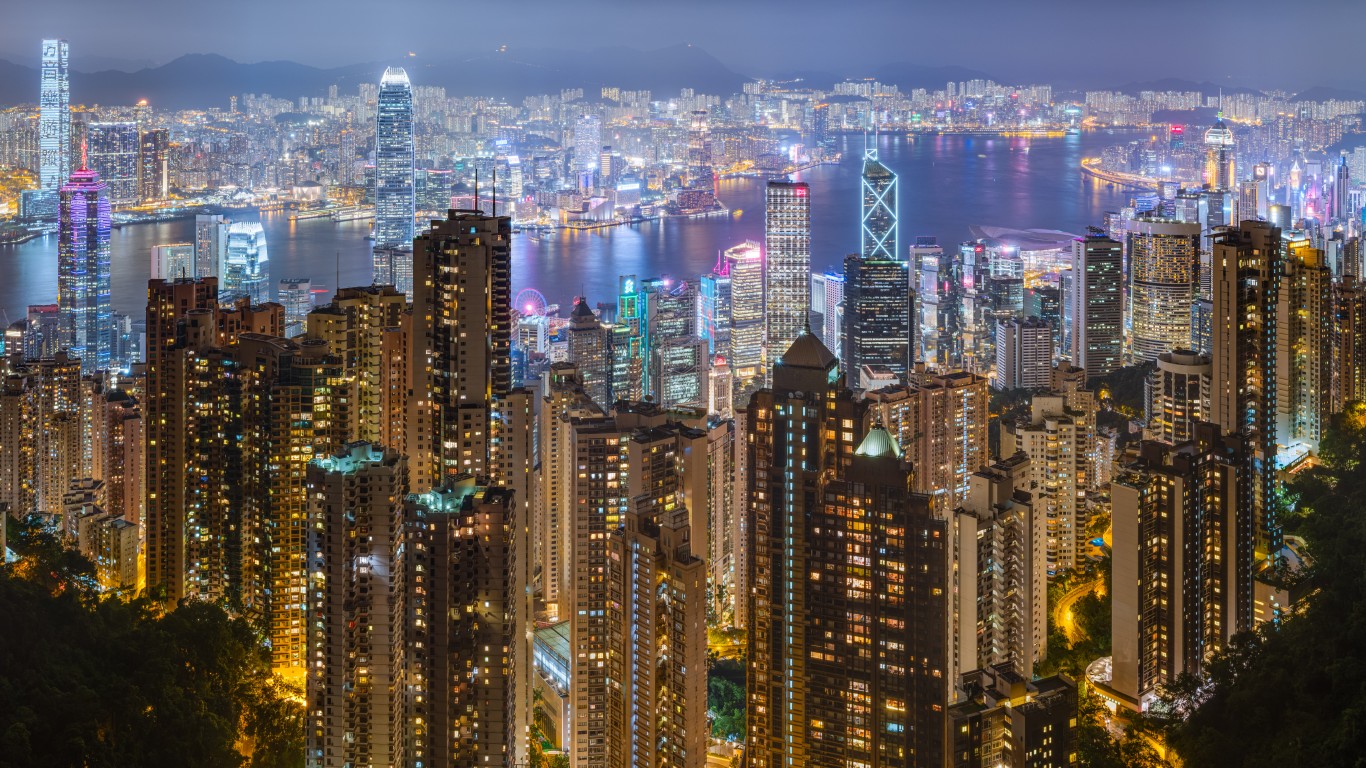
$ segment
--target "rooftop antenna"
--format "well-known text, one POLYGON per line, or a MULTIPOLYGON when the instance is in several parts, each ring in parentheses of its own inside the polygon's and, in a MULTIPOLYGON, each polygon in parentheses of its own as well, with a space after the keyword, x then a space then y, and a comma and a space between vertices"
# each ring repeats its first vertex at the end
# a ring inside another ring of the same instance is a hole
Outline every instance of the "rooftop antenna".
POLYGON ((480 205, 479 190, 479 175, 476 167, 474 170, 474 207, 477 211, 480 205))
POLYGON ((497 217, 496 208, 496 163, 495 163, 492 170, 492 184, 493 188, 491 194, 491 203, 492 211, 491 216, 497 217))

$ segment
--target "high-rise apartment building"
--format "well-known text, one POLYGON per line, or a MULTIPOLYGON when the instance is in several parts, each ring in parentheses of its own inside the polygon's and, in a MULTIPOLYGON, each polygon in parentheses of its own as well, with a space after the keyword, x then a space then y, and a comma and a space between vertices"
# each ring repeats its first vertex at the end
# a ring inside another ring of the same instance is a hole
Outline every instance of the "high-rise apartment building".
POLYGON ((1358 400, 1366 400, 1366 290, 1357 279, 1344 279, 1333 284, 1332 291, 1334 305, 1333 312, 1332 340, 1333 348, 1332 408, 1335 413, 1344 410, 1347 403, 1358 400))
POLYGON ((1247 524, 1254 526, 1257 553, 1264 557, 1279 551, 1281 544, 1275 459, 1277 452, 1277 419, 1279 403, 1280 337, 1278 322, 1281 281, 1285 273, 1281 230, 1265 222, 1245 221, 1238 227, 1223 231, 1215 237, 1212 253, 1213 316, 1211 325, 1212 383, 1210 420, 1227 434, 1238 433, 1245 439, 1251 465, 1243 491, 1254 512, 1247 524))
POLYGON ((1202 423, 1195 426, 1195 440, 1176 446, 1144 441, 1138 462, 1122 470, 1113 481, 1112 639, 1113 652, 1111 688, 1136 710, 1146 710, 1168 684, 1184 673, 1199 674, 1210 659, 1235 634, 1252 627, 1253 580, 1252 499, 1241 493, 1249 458, 1239 437, 1221 434, 1217 425, 1202 423))
POLYGON ((1124 350, 1122 244, 1107 237, 1093 235, 1074 241, 1070 288, 1066 296, 1070 311, 1070 355, 1072 364, 1086 370, 1088 377, 1103 376, 1122 366, 1124 350))
POLYGON ((111 299, 111 261, 110 238, 112 222, 111 209, 106 186, 95 172, 82 169, 72 174, 70 180, 60 189, 60 224, 58 248, 58 265, 59 345, 74 357, 80 358, 84 372, 90 373, 110 369, 113 341, 113 321, 111 299))
POLYGON ((1076 764, 1075 726, 1077 719, 1077 687, 1072 680, 1060 674, 1036 680, 1001 664, 976 670, 960 678, 959 689, 965 700, 951 708, 948 712, 952 768, 1068 768, 1076 764))
POLYGON ((1313 247, 1307 236, 1288 234, 1282 238, 1283 258, 1276 321, 1277 342, 1276 363, 1277 368, 1276 439, 1279 446, 1306 446, 1316 451, 1332 410, 1333 343, 1332 274, 1321 250, 1313 247))
POLYGON ((41 189, 56 194, 61 186, 67 183, 71 173, 71 125, 69 103, 68 44, 65 40, 45 39, 42 43, 42 51, 39 132, 39 177, 41 189))
POLYGON ((388 67, 380 80, 375 132, 376 145, 375 196, 376 205, 375 248, 399 248, 411 245, 415 228, 414 151, 413 95, 408 75, 402 67, 388 67))
POLYGON ((139 202, 140 153, 141 141, 136 124, 131 122, 93 122, 87 126, 84 164, 97 173, 107 186, 110 200, 112 205, 123 205, 139 202))
POLYGON ((804 182, 770 181, 766 188, 765 230, 765 359, 769 365, 790 346, 807 325, 810 302, 809 285, 811 258, 811 205, 809 185, 804 182))
POLYGON ((869 390, 873 385, 867 372, 870 367, 885 369, 895 376, 903 377, 910 371, 913 360, 911 353, 913 310, 909 288, 908 263, 895 257, 884 257, 885 249, 874 249, 875 256, 848 255, 844 262, 843 320, 843 364, 852 387, 869 390))
POLYGON ((236 222, 228 225, 222 258, 216 272, 219 280, 220 294, 225 301, 242 296, 254 304, 270 302, 269 267, 269 258, 265 232, 261 222, 236 222))
POLYGON ((1029 459, 1029 475, 1035 494, 1034 506, 1046 521, 1047 538, 1046 553, 1049 577, 1073 570, 1083 562, 1088 518, 1086 495, 1094 484, 1092 465, 1096 426, 1094 409, 1090 407, 1089 393, 1080 391, 1034 396, 1028 421, 1012 425, 1003 425, 1001 452, 1007 456, 1021 450, 1029 459))
POLYGON ((1155 369, 1147 381, 1147 403, 1145 438, 1174 445, 1194 440, 1195 424, 1211 419, 1212 364, 1209 357, 1189 350, 1177 350, 1159 355, 1155 369))
POLYGON ((1127 251, 1130 271, 1129 302, 1132 333, 1132 357, 1137 362, 1154 361, 1162 353, 1190 347, 1192 305, 1197 296, 1199 281, 1201 227, 1197 224, 1150 217, 1138 217, 1127 224, 1127 251))
POLYGON ((1035 389, 1047 387, 1053 366, 1053 329, 1048 323, 1036 317, 1021 319, 1014 318, 997 322, 995 344, 996 362, 991 386, 996 390, 1035 389))

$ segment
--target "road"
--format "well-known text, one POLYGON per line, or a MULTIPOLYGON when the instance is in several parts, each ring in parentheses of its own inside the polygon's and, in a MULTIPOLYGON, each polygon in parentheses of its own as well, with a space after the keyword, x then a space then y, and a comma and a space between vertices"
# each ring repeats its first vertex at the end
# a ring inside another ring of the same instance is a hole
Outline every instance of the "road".
POLYGON ((1074 644, 1082 638, 1083 634, 1073 618, 1072 608, 1076 601, 1085 595, 1093 593, 1101 587, 1103 582, 1101 578, 1097 578, 1079 585, 1068 592, 1054 606, 1052 618, 1054 625, 1062 630, 1070 643, 1074 644))

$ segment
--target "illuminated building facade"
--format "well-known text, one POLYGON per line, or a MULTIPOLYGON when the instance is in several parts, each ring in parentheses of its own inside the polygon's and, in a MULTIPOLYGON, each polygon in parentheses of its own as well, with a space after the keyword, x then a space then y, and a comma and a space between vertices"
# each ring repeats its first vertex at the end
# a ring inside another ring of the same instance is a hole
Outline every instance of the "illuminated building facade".
POLYGON ((811 205, 809 185, 804 182, 769 181, 766 188, 765 231, 765 327, 766 361, 773 361, 789 347, 807 325, 810 304, 809 285, 811 258, 811 205))
POLYGON ((844 263, 843 364, 851 377, 858 376, 861 380, 849 382, 851 386, 863 389, 871 387, 871 383, 863 380, 860 372, 867 366, 884 366, 897 376, 906 376, 911 366, 912 320, 913 316, 907 262, 894 258, 882 258, 880 250, 877 257, 847 256, 844 263))
POLYGON ((173 243, 153 246, 151 250, 151 279, 172 280, 196 277, 194 244, 188 243, 173 243))
POLYGON ((996 362, 991 386, 996 390, 1036 389, 1048 386, 1053 360, 1053 330, 1050 324, 1036 317, 1013 319, 999 321, 996 326, 996 339, 995 344, 996 362))
POLYGON ((1130 268, 1129 304, 1132 333, 1132 357, 1135 362, 1149 362, 1174 349, 1188 349, 1191 344, 1189 319, 1198 290, 1201 228, 1199 224, 1144 217, 1138 217, 1127 224, 1128 257, 1130 268))
POLYGON ((731 356, 732 306, 732 283, 729 271, 729 263, 724 257, 719 260, 715 270, 701 277, 699 283, 697 309, 698 334, 708 342, 708 352, 712 355, 731 356))
POLYGON ((71 171, 71 126, 69 104, 69 76, 68 72, 69 46, 65 40, 44 39, 42 45, 39 133, 39 177, 41 189, 55 194, 68 181, 71 171))
POLYGON ((567 330, 568 338, 568 361, 576 366, 585 391, 594 402, 604 409, 610 408, 614 400, 612 390, 612 337, 609 329, 604 327, 587 303, 586 297, 579 297, 574 304, 567 330))
POLYGON ((395 248, 411 245, 414 236, 415 218, 413 96, 409 77, 402 67, 388 67, 382 76, 378 94, 375 135, 376 139, 375 191, 376 211, 374 244, 376 248, 395 248))
POLYGON ((1071 333, 1070 355, 1072 364, 1086 370, 1088 377, 1103 376, 1122 366, 1124 350, 1122 244, 1103 235, 1088 237, 1074 241, 1070 286, 1067 295, 1071 333))
POLYGON ((1205 132, 1204 139, 1206 157, 1204 173, 1204 182, 1216 191, 1229 192, 1237 189, 1235 178, 1235 140, 1232 132, 1224 122, 1221 113, 1214 125, 1205 132))
POLYGON ((1113 482, 1112 631, 1113 643, 1112 688, 1133 709, 1146 710, 1159 697, 1162 686, 1172 684, 1181 673, 1197 674, 1234 634, 1252 628, 1253 567, 1250 519, 1253 501, 1242 492, 1249 457, 1239 437, 1222 434, 1216 424, 1196 424, 1194 440, 1177 446, 1144 441, 1138 461, 1120 471, 1113 482))
POLYGON ((876 147, 865 150, 861 181, 861 255, 865 260, 884 261, 900 261, 900 254, 898 231, 897 200, 898 176, 879 161, 876 147))
POLYGON ((1083 563, 1087 521, 1086 494, 1095 485, 1092 468, 1096 423, 1093 409, 1069 400, 1087 399, 1088 392, 1034 395, 1028 421, 1012 425, 1003 425, 1001 452, 1007 456, 1021 450, 1029 459, 1029 474, 1035 495, 1035 508, 1045 517, 1047 536, 1046 553, 1047 571, 1050 576, 1071 571, 1083 563))
POLYGON ((168 129, 155 129, 142 132, 140 139, 138 174, 138 197, 143 202, 165 200, 169 195, 170 171, 169 164, 170 142, 168 129))
POLYGON ((1358 280, 1347 279, 1334 283, 1332 292, 1334 302, 1332 335, 1333 351, 1333 373, 1332 406, 1334 413, 1344 410, 1347 403, 1358 400, 1366 400, 1366 290, 1358 280))
POLYGON ((750 381, 762 375, 763 369, 765 318, 764 308, 765 288, 765 274, 764 255, 758 243, 748 242, 728 249, 723 255, 731 283, 731 340, 728 361, 738 381, 750 381))
POLYGON ((1211 419, 1212 364, 1209 357, 1189 350, 1176 350, 1159 355, 1155 369, 1147 382, 1147 405, 1145 438, 1173 445, 1184 443, 1194 439, 1194 428, 1197 423, 1211 419))
POLYGON ((139 200, 140 148, 141 143, 137 125, 131 122, 92 122, 87 127, 85 164, 97 173, 106 184, 111 204, 120 205, 135 203, 139 200))
POLYGON ((236 222, 228 225, 223 256, 216 273, 219 279, 220 293, 225 300, 242 296, 254 304, 270 301, 269 270, 269 256, 264 227, 258 222, 236 222))
POLYGON ((106 186, 95 172, 83 169, 75 172, 60 191, 60 224, 58 248, 58 269, 59 341, 61 348, 80 360, 86 373, 110 369, 113 343, 113 321, 111 299, 111 209, 106 186))
MULTIPOLYGON (((185 276, 201 278, 218 277, 220 265, 226 260, 229 222, 223 216, 215 214, 198 214, 195 218, 195 232, 194 253, 195 269, 185 276)), ((178 274, 163 279, 169 280, 181 277, 178 274)))
POLYGON ((279 281, 277 290, 279 302, 285 309, 285 336, 292 337, 300 335, 304 332, 307 316, 313 308, 312 288, 310 279, 304 278, 287 278, 279 281))
POLYGON ((1277 374, 1276 431, 1277 443, 1282 446, 1305 445, 1316 451, 1332 410, 1332 274, 1321 250, 1313 247, 1308 237, 1287 235, 1282 241, 1284 252, 1276 321, 1278 349, 1276 353, 1277 374))
POLYGON ((958 684, 965 701, 951 708, 948 713, 952 755, 948 765, 952 768, 1069 768, 1077 763, 1076 739, 1077 685, 1063 674, 1035 680, 1006 666, 990 666, 964 675, 958 684))

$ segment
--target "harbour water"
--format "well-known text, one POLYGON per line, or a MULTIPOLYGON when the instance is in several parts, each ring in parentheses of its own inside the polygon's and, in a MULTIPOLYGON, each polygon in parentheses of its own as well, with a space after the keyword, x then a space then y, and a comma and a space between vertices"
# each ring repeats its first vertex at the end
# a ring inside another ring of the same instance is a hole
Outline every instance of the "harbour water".
MULTIPOLYGON (((877 140, 881 161, 900 175, 899 215, 902 253, 919 235, 931 235, 947 246, 968 238, 970 225, 1057 229, 1081 234, 1088 225, 1100 225, 1104 212, 1124 205, 1129 194, 1083 175, 1079 167, 1081 158, 1098 154, 1101 147, 1127 139, 1124 135, 1088 134, 1054 138, 884 135, 877 140)), ((739 179, 720 182, 718 197, 737 214, 725 217, 677 218, 603 229, 515 235, 513 289, 537 288, 552 302, 567 307, 575 295, 586 295, 592 303, 614 300, 619 274, 666 275, 689 280, 712 269, 719 252, 745 240, 763 239, 763 180, 739 179)), ((324 218, 291 223, 286 213, 262 214, 269 246, 271 280, 305 277, 328 292, 337 286, 369 285, 371 264, 368 221, 334 222, 324 218)), ((843 163, 802 171, 796 178, 811 183, 813 202, 813 269, 830 269, 859 247, 859 175, 863 145, 861 136, 845 138, 843 163)), ((193 240, 193 220, 123 226, 111 235, 113 307, 139 321, 143 319, 152 245, 193 240)), ((56 302, 57 237, 53 235, 16 246, 0 246, 0 321, 21 319, 27 305, 56 302)))

